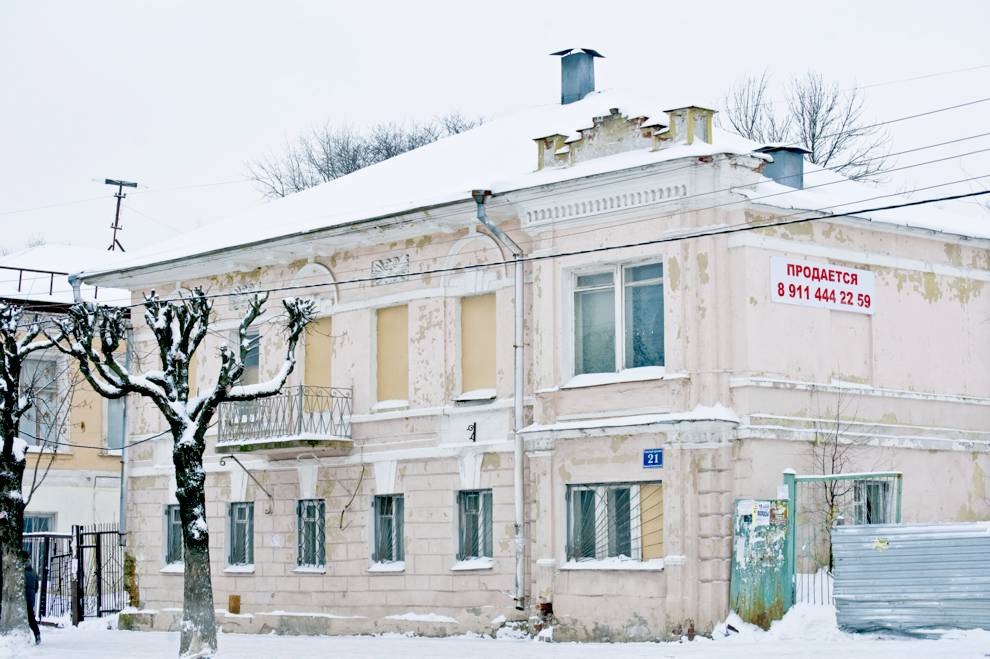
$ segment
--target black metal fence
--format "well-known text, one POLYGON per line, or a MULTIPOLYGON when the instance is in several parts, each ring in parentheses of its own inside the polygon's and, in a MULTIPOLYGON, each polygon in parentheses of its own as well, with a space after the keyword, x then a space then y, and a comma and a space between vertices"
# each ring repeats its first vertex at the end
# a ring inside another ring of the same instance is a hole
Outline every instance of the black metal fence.
POLYGON ((88 617, 100 617, 122 611, 128 603, 124 574, 124 545, 116 523, 87 526, 73 526, 72 534, 44 533, 24 534, 24 547, 31 557, 32 565, 39 578, 39 591, 37 609, 39 620, 51 622, 70 616, 74 624, 88 617))

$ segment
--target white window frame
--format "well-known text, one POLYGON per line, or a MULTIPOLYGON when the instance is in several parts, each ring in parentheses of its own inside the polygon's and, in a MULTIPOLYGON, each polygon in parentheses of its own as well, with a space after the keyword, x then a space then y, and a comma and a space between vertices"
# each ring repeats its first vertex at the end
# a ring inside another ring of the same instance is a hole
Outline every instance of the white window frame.
POLYGON ((595 375, 599 373, 578 373, 576 364, 578 337, 575 325, 577 311, 575 297, 579 290, 577 277, 608 273, 612 274, 612 283, 614 302, 614 328, 615 370, 601 373, 617 373, 645 368, 662 370, 666 368, 667 356, 666 292, 664 282, 665 267, 662 258, 652 258, 614 263, 609 266, 598 266, 575 268, 570 271, 569 288, 564 307, 567 315, 563 323, 569 338, 569 352, 565 379, 585 375, 595 375), (626 325, 625 318, 625 273, 627 269, 658 264, 661 268, 661 275, 658 282, 654 279, 636 283, 641 286, 659 282, 662 297, 664 301, 663 364, 639 367, 626 367, 625 362, 626 325))

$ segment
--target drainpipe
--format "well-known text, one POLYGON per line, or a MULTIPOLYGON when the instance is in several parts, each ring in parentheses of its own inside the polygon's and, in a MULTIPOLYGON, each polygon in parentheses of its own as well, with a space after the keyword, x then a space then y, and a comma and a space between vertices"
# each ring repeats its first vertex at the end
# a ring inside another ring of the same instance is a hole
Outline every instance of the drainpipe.
POLYGON ((492 192, 485 190, 473 190, 472 195, 476 203, 477 219, 493 234, 496 239, 512 253, 514 261, 514 392, 513 396, 514 408, 514 455, 515 553, 515 591, 516 609, 525 610, 524 579, 524 500, 523 437, 521 433, 524 422, 523 410, 524 394, 523 328, 524 308, 524 271, 523 250, 499 227, 487 217, 485 202, 492 192))

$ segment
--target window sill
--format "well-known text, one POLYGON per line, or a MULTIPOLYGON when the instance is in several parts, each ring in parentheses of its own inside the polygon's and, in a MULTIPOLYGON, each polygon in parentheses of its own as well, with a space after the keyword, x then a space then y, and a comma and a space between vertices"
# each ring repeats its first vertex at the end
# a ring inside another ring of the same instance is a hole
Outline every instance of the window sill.
POLYGON ((387 400, 383 401, 380 401, 374 404, 371 409, 372 412, 385 412, 403 410, 408 409, 409 405, 408 400, 387 400))
POLYGON ((171 563, 166 565, 160 569, 160 573, 165 574, 172 574, 179 575, 184 574, 184 563, 171 563))
POLYGON ((295 568, 294 567, 293 572, 299 574, 307 574, 326 575, 326 566, 299 566, 295 568))
POLYGON ((583 570, 602 571, 664 571, 664 559, 651 559, 643 561, 623 558, 609 558, 600 560, 570 560, 560 565, 560 570, 568 570, 579 571, 583 570))
POLYGON ((405 571, 405 561, 396 561, 394 562, 382 562, 374 563, 368 568, 367 572, 372 573, 396 573, 405 571))
POLYGON ((496 391, 493 387, 492 389, 481 389, 464 392, 454 398, 454 403, 465 405, 474 405, 490 403, 496 399, 496 391))
POLYGON ((569 389, 590 387, 610 384, 656 380, 666 380, 687 378, 686 374, 668 374, 664 366, 649 366, 627 369, 615 372, 579 374, 573 377, 560 387, 560 389, 569 389))
POLYGON ((255 571, 255 564, 248 564, 246 565, 232 565, 225 568, 223 572, 227 574, 253 574, 255 571))
POLYGON ((492 558, 488 557, 482 557, 471 559, 461 560, 454 564, 450 569, 452 571, 475 571, 492 570, 494 567, 494 562, 492 558))

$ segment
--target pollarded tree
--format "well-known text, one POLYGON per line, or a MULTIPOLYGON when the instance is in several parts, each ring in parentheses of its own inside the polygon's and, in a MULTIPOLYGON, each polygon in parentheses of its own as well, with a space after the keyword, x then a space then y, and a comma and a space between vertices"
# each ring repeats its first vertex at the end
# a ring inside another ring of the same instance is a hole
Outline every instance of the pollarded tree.
POLYGON ((249 401, 278 394, 295 365, 295 347, 304 328, 313 319, 314 305, 310 300, 292 298, 282 301, 288 318, 285 323, 287 338, 284 362, 272 380, 254 385, 238 385, 250 345, 247 336, 249 327, 261 314, 268 295, 254 295, 239 326, 237 351, 227 346, 220 347, 220 366, 215 383, 190 399, 189 374, 190 359, 209 332, 212 304, 199 287, 189 297, 178 300, 162 300, 153 292, 144 299, 144 317, 157 345, 161 369, 136 374, 118 359, 118 351, 125 337, 125 310, 81 303, 73 306, 68 319, 59 323, 58 347, 78 360, 81 373, 100 394, 111 399, 136 394, 150 399, 163 415, 173 437, 173 459, 183 539, 184 575, 183 617, 179 654, 183 657, 210 657, 216 652, 217 642, 210 568, 208 527, 205 516, 205 473, 202 465, 206 434, 222 402, 249 401))
POLYGON ((19 306, 0 303, 0 438, 2 442, 0 453, 0 557, 3 580, 0 602, 0 633, 27 632, 28 624, 24 596, 24 567, 21 557, 24 508, 26 504, 21 488, 25 469, 27 444, 19 435, 20 420, 34 405, 34 386, 24 386, 21 380, 25 359, 31 354, 52 347, 52 341, 43 334, 40 324, 36 322, 22 325, 23 311, 19 306))

